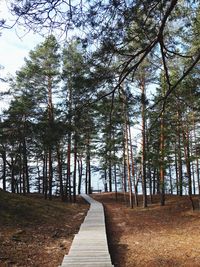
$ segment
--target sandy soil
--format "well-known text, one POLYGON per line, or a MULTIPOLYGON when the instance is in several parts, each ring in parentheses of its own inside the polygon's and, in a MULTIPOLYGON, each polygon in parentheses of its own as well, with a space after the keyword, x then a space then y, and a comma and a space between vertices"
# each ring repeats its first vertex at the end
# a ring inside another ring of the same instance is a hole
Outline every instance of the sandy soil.
MULTIPOLYGON (((195 267, 200 266, 200 211, 191 211, 191 203, 187 197, 167 196, 166 206, 160 207, 158 201, 160 200, 154 196, 154 203, 143 209, 141 203, 138 208, 131 209, 125 205, 123 195, 118 195, 118 200, 116 203, 114 194, 108 193, 103 194, 93 194, 94 198, 102 202, 105 208, 109 247, 112 260, 115 267, 158 267, 187 266, 195 267)), ((71 244, 74 236, 78 231, 87 211, 88 206, 83 201, 79 199, 77 204, 71 205, 59 202, 52 203, 39 199, 37 203, 23 199, 24 203, 16 199, 11 200, 13 201, 8 205, 15 207, 7 213, 8 207, 5 207, 4 213, 2 213, 4 203, 1 198, 0 223, 0 267, 42 267, 58 267, 61 263, 64 255, 68 253, 71 244), (30 210, 30 205, 35 207, 30 214, 26 215, 30 210), (18 209, 17 218, 15 215, 18 209)))
POLYGON ((108 194, 95 195, 95 198, 103 202, 105 207, 109 245, 113 263, 117 267, 132 267, 137 266, 144 267, 157 267, 164 266, 168 267, 175 266, 189 266, 194 267, 200 266, 200 211, 191 211, 191 204, 187 197, 167 196, 166 206, 160 207, 158 203, 158 198, 154 198, 154 204, 149 205, 146 210, 141 207, 132 209, 128 208, 124 203, 122 194, 117 203, 113 194, 108 194))
POLYGON ((19 207, 17 218, 15 218, 15 213, 10 211, 7 214, 0 212, 2 219, 0 215, 0 267, 50 267, 58 267, 61 263, 65 254, 67 254, 71 245, 74 236, 78 231, 87 211, 88 207, 80 198, 77 204, 70 204, 62 203, 60 200, 55 202, 42 199, 28 199, 28 203, 24 197, 23 199, 14 199, 10 205, 13 209, 19 207), (29 214, 28 204, 32 207, 31 211, 29 214), (17 202, 14 208, 13 201, 17 202), (19 215, 19 210, 23 214, 19 215))

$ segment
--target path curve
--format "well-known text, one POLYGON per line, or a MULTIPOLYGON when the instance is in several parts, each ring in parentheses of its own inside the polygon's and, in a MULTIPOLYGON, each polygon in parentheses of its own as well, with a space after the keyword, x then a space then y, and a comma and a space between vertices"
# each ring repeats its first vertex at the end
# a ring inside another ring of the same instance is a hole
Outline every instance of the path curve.
POLYGON ((91 266, 98 267, 113 267, 108 249, 107 239, 105 225, 105 218, 103 206, 101 203, 93 199, 89 196, 85 194, 80 195, 90 204, 90 208, 80 228, 79 232, 75 236, 70 249, 69 254, 64 257, 61 267, 93 267, 91 266))

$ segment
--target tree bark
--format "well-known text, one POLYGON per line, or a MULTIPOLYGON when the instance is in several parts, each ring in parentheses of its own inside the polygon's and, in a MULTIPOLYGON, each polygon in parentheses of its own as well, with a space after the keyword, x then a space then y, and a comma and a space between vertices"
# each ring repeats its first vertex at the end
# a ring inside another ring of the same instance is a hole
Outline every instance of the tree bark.
POLYGON ((133 155, 133 147, 132 142, 131 131, 130 122, 129 124, 129 129, 130 145, 130 150, 131 154, 130 152, 131 162, 131 167, 133 182, 134 187, 134 191, 135 205, 138 206, 138 198, 137 183, 135 179, 135 167, 133 155))
POLYGON ((74 146, 74 167, 73 182, 73 201, 75 204, 76 200, 76 181, 77 165, 77 144, 76 137, 75 135, 74 146))
POLYGON ((78 193, 80 196, 81 192, 81 187, 82 181, 83 167, 82 158, 79 158, 78 161, 78 172, 79 176, 78 183, 78 193))
POLYGON ((133 198, 132 189, 131 174, 130 161, 129 150, 128 139, 129 141, 128 132, 128 124, 127 113, 126 110, 124 115, 125 117, 125 124, 124 128, 125 134, 125 157, 127 168, 128 188, 129 186, 129 204, 132 209, 133 207, 133 198))
POLYGON ((60 144, 58 143, 56 147, 57 157, 57 164, 58 164, 57 166, 59 179, 60 195, 62 201, 64 201, 64 192, 63 181, 62 166, 61 154, 60 149, 60 144))
POLYGON ((145 86, 144 81, 142 81, 141 86, 141 102, 142 108, 141 106, 142 122, 142 159, 141 157, 142 163, 142 181, 143 199, 143 206, 144 208, 147 207, 147 196, 146 179, 146 113, 145 115, 146 107, 146 101, 145 86))
POLYGON ((165 204, 165 182, 164 165, 164 115, 162 112, 161 116, 160 133, 160 202, 161 206, 164 206, 165 204))
POLYGON ((48 171, 49 187, 49 200, 52 200, 52 189, 53 175, 52 160, 52 151, 51 147, 49 147, 48 154, 48 171))
POLYGON ((2 157, 3 164, 2 169, 3 167, 2 172, 2 180, 3 190, 6 191, 6 152, 3 148, 2 155, 1 153, 2 157))

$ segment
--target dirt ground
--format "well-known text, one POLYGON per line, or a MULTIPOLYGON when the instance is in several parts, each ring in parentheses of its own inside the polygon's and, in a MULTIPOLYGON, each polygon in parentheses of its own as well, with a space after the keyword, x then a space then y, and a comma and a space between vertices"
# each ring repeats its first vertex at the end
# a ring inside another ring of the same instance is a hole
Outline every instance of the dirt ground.
MULTIPOLYGON (((158 267, 187 266, 195 267, 200 266, 200 211, 191 211, 191 203, 187 197, 167 196, 166 201, 166 206, 160 207, 158 202, 158 198, 154 198, 154 202, 145 209, 141 207, 131 209, 125 205, 123 195, 118 195, 118 202, 115 201, 115 195, 110 193, 92 195, 96 199, 104 203, 105 210, 109 245, 112 261, 115 267, 158 267)), ((83 200, 79 199, 77 204, 70 205, 59 201, 54 201, 50 202, 40 198, 28 198, 17 196, 12 197, 8 194, 0 194, 0 267, 58 267, 61 263, 64 255, 68 253, 71 244, 74 236, 78 231, 87 211, 88 207, 83 200)))
POLYGON ((95 195, 95 198, 103 202, 105 207, 109 245, 113 263, 115 267, 156 267, 167 266, 165 267, 180 266, 195 267, 200 266, 200 211, 192 211, 190 202, 188 197, 167 196, 166 201, 166 206, 160 207, 158 203, 159 199, 154 197, 154 204, 149 205, 145 210, 141 205, 139 208, 129 209, 124 203, 123 196, 118 196, 119 200, 116 203, 114 194, 106 194, 95 195))
POLYGON ((2 200, 2 194, 0 197, 0 267, 58 267, 62 262, 64 255, 68 253, 70 247, 75 234, 77 233, 88 209, 88 205, 83 200, 79 199, 77 204, 70 204, 64 203, 59 200, 48 201, 42 198, 14 196, 6 194, 2 200))

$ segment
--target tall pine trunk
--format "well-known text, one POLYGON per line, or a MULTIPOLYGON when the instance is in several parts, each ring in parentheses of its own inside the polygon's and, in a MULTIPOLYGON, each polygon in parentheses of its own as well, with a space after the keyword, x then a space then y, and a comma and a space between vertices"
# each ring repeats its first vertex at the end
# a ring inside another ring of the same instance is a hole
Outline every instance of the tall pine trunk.
POLYGON ((47 171, 48 167, 47 162, 48 159, 46 151, 44 151, 43 164, 43 192, 45 199, 47 199, 48 189, 48 176, 47 171))
POLYGON ((23 175, 25 176, 26 190, 27 193, 30 193, 30 189, 29 176, 28 164, 27 155, 27 151, 26 140, 24 136, 23 141, 23 175))
POLYGON ((69 91, 68 107, 69 106, 68 112, 69 122, 68 120, 69 126, 67 138, 67 143, 68 141, 67 148, 67 173, 66 190, 66 197, 70 199, 71 202, 71 137, 72 119, 72 90, 70 86, 69 91))
POLYGON ((129 142, 128 133, 128 122, 127 118, 126 113, 124 114, 125 118, 125 125, 124 129, 125 133, 124 132, 125 136, 125 157, 127 168, 128 188, 129 186, 129 204, 132 209, 133 207, 133 201, 132 186, 131 175, 130 160, 129 151, 129 147, 128 140, 129 142))
POLYGON ((129 129, 130 145, 130 149, 131 165, 132 177, 133 179, 134 191, 135 205, 138 206, 138 196, 137 185, 137 181, 135 179, 135 169, 134 169, 135 167, 133 155, 133 148, 132 141, 131 132, 130 121, 129 123, 129 129))
POLYGON ((178 147, 177 149, 178 159, 178 181, 179 195, 182 196, 183 194, 183 169, 182 156, 182 152, 181 147, 182 149, 181 142, 181 127, 182 121, 181 116, 179 110, 177 113, 177 120, 178 124, 177 129, 178 147))
POLYGON ((189 198, 191 202, 192 208, 194 211, 194 203, 192 197, 192 179, 191 168, 190 157, 190 153, 189 136, 189 130, 188 128, 184 131, 183 129, 183 137, 184 151, 186 166, 186 170, 188 181, 188 192, 189 198))
POLYGON ((49 188, 49 200, 52 200, 52 189, 53 175, 52 160, 52 151, 51 147, 49 147, 48 154, 48 172, 49 186, 48 184, 49 188))
POLYGON ((87 166, 87 170, 88 174, 87 177, 87 181, 88 183, 87 182, 88 187, 87 190, 88 194, 91 194, 92 193, 91 180, 91 166, 90 157, 91 159, 90 152, 90 140, 88 137, 87 148, 87 160, 86 158, 87 163, 86 161, 87 166))
POLYGON ((160 132, 160 202, 161 206, 164 206, 165 204, 165 182, 164 165, 164 115, 162 111, 161 117, 160 132))
POLYGON ((77 167, 77 146, 76 135, 75 133, 74 148, 74 167, 73 182, 73 201, 75 204, 76 200, 76 183, 77 167))
POLYGON ((3 148, 2 154, 1 152, 2 160, 3 164, 2 165, 2 180, 3 190, 6 191, 6 152, 3 148))
POLYGON ((145 86, 144 81, 142 81, 141 86, 141 105, 142 123, 142 159, 141 157, 142 163, 142 181, 143 199, 143 207, 147 207, 147 196, 146 179, 147 179, 146 174, 146 113, 146 101, 145 86))
POLYGON ((53 131, 54 115, 52 97, 52 79, 49 75, 49 77, 47 77, 48 81, 48 120, 49 128, 50 140, 48 143, 48 169, 49 191, 49 200, 53 199, 52 198, 52 193, 53 175, 52 158, 52 141, 53 131))
POLYGON ((78 178, 79 176, 78 181, 78 194, 81 194, 81 188, 82 180, 83 168, 83 164, 81 156, 78 160, 78 178))
POLYGON ((56 147, 57 157, 57 166, 59 179, 60 195, 62 201, 64 201, 64 192, 63 181, 62 166, 61 154, 60 149, 60 144, 58 143, 56 147))

